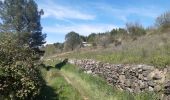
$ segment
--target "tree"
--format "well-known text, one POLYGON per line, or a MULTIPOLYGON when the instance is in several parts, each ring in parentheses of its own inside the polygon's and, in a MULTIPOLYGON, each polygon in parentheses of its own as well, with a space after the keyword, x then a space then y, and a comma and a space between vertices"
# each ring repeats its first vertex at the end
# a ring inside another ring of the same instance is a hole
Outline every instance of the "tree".
POLYGON ((170 27, 170 11, 169 11, 167 12, 166 12, 162 14, 156 18, 156 24, 158 27, 162 27, 167 28, 165 27, 170 27))
POLYGON ((127 23, 126 26, 128 32, 134 39, 138 37, 139 36, 145 35, 146 33, 146 32, 142 25, 136 22, 137 23, 127 23))
POLYGON ((0 18, 2 21, 1 25, 0 26, 0 31, 3 32, 8 32, 16 33, 20 39, 21 43, 20 41, 21 45, 22 45, 26 43, 33 49, 38 53, 42 55, 44 53, 38 48, 41 46, 45 43, 45 39, 46 35, 42 33, 42 29, 40 21, 41 17, 41 16, 43 13, 43 11, 38 11, 38 9, 37 5, 34 0, 5 0, 3 3, 1 0, 0 5, 0 18))
POLYGON ((80 35, 81 40, 85 42, 87 41, 87 37, 82 35, 80 35))
POLYGON ((96 39, 98 44, 105 48, 109 45, 112 41, 110 34, 107 32, 105 33, 101 33, 97 35, 96 39))
POLYGON ((128 31, 122 28, 117 28, 119 29, 115 29, 111 30, 110 34, 112 38, 113 41, 115 41, 119 39, 123 39, 127 38, 127 34, 128 36, 127 32, 128 31))
POLYGON ((79 34, 75 32, 71 31, 73 32, 68 32, 70 33, 66 34, 65 39, 65 49, 71 49, 73 51, 76 47, 81 45, 82 42, 79 34))
POLYGON ((87 41, 93 43, 95 42, 96 34, 95 33, 91 33, 87 38, 87 41))
POLYGON ((10 96, 10 99, 15 100, 30 100, 34 99, 38 94, 39 96, 40 91, 44 85, 44 82, 41 76, 39 68, 40 66, 40 62, 39 60, 40 54, 44 53, 38 48, 43 44, 44 44, 45 35, 41 33, 42 28, 40 23, 40 19, 43 12, 41 10, 39 13, 36 3, 32 0, 5 0, 4 2, 0 1, 0 18, 2 22, 0 25, 0 96, 3 95, 7 100, 10 96))

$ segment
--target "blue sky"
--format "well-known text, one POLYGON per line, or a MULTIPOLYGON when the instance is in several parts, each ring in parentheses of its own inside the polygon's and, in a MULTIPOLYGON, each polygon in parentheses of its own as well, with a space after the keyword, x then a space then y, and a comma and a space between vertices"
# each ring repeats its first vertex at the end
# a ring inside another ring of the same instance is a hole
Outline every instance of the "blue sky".
POLYGON ((154 24, 155 18, 164 12, 170 10, 170 1, 168 0, 34 0, 38 3, 39 9, 43 9, 45 13, 42 17, 41 23, 43 27, 43 32, 47 34, 46 42, 49 44, 57 42, 63 42, 66 34, 71 31, 74 31, 82 35, 86 36, 93 32, 103 32, 112 30, 114 28, 121 27, 125 27, 125 23, 130 22, 138 22, 145 26, 146 27, 151 26, 154 24))

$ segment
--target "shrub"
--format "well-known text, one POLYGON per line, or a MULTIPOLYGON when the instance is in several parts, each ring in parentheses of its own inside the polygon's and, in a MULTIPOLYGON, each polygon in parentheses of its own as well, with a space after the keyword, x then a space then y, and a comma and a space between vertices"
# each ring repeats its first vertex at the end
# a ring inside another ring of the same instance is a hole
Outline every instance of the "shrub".
POLYGON ((42 86, 44 82, 39 71, 39 65, 40 65, 37 59, 39 57, 30 47, 25 44, 26 45, 19 45, 17 36, 15 35, 17 34, 7 33, 5 34, 0 34, 1 35, 0 40, 0 68, 1 72, 0 77, 0 94, 4 96, 5 98, 18 99, 32 99, 36 97, 40 92, 42 86))
POLYGON ((126 25, 128 33, 135 39, 139 36, 145 35, 146 33, 145 28, 144 30, 143 26, 138 23, 127 23, 126 25))

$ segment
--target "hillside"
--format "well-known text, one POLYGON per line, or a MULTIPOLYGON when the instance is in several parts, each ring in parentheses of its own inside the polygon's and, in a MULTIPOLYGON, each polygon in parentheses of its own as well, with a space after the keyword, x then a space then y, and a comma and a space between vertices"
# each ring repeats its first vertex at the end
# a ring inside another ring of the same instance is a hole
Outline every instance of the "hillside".
POLYGON ((107 62, 115 64, 146 64, 153 65, 156 67, 165 67, 170 64, 170 36, 169 32, 165 32, 167 33, 151 34, 149 34, 138 38, 138 39, 134 41, 130 40, 126 41, 122 41, 122 44, 118 46, 115 46, 111 44, 106 48, 87 49, 85 48, 81 49, 70 52, 63 53, 54 55, 53 57, 64 58, 68 58, 87 59, 95 59, 100 61, 107 62))
POLYGON ((140 37, 136 40, 123 40, 121 45, 117 46, 111 44, 106 48, 101 48, 101 47, 93 49, 94 48, 84 48, 69 52, 65 52, 60 54, 54 54, 53 56, 49 56, 45 58, 47 61, 51 61, 51 63, 55 63, 56 61, 61 60, 68 58, 70 63, 78 67, 74 67, 71 65, 67 65, 67 67, 61 68, 61 72, 66 81, 70 84, 79 92, 81 97, 84 97, 84 100, 143 100, 155 100, 159 99, 164 100, 168 100, 169 96, 160 96, 168 91, 166 87, 169 81, 168 82, 170 75, 169 71, 170 61, 170 35, 168 31, 164 33, 150 34, 140 37), (92 77, 92 80, 85 79, 87 77, 92 77), (104 90, 99 90, 101 89, 97 87, 103 87, 104 90), (99 97, 102 95, 106 95, 108 96, 101 96, 105 98, 99 97), (91 90, 85 90, 89 88, 91 90), (95 91, 92 94, 91 91, 95 91), (111 96, 107 95, 111 93, 111 96), (111 88, 111 90, 106 90, 111 88))

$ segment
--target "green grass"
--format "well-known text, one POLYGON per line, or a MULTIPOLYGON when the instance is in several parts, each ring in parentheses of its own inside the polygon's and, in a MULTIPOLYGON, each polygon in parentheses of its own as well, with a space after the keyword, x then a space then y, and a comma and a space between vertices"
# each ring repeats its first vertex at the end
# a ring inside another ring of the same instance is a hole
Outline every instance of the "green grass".
POLYGON ((47 83, 47 85, 43 90, 41 94, 41 95, 40 99, 43 100, 82 100, 82 98, 77 90, 73 87, 72 86, 71 84, 67 83, 67 82, 64 78, 60 73, 59 70, 55 69, 51 69, 50 71, 46 71, 45 69, 42 69, 42 72, 43 76, 47 83))

